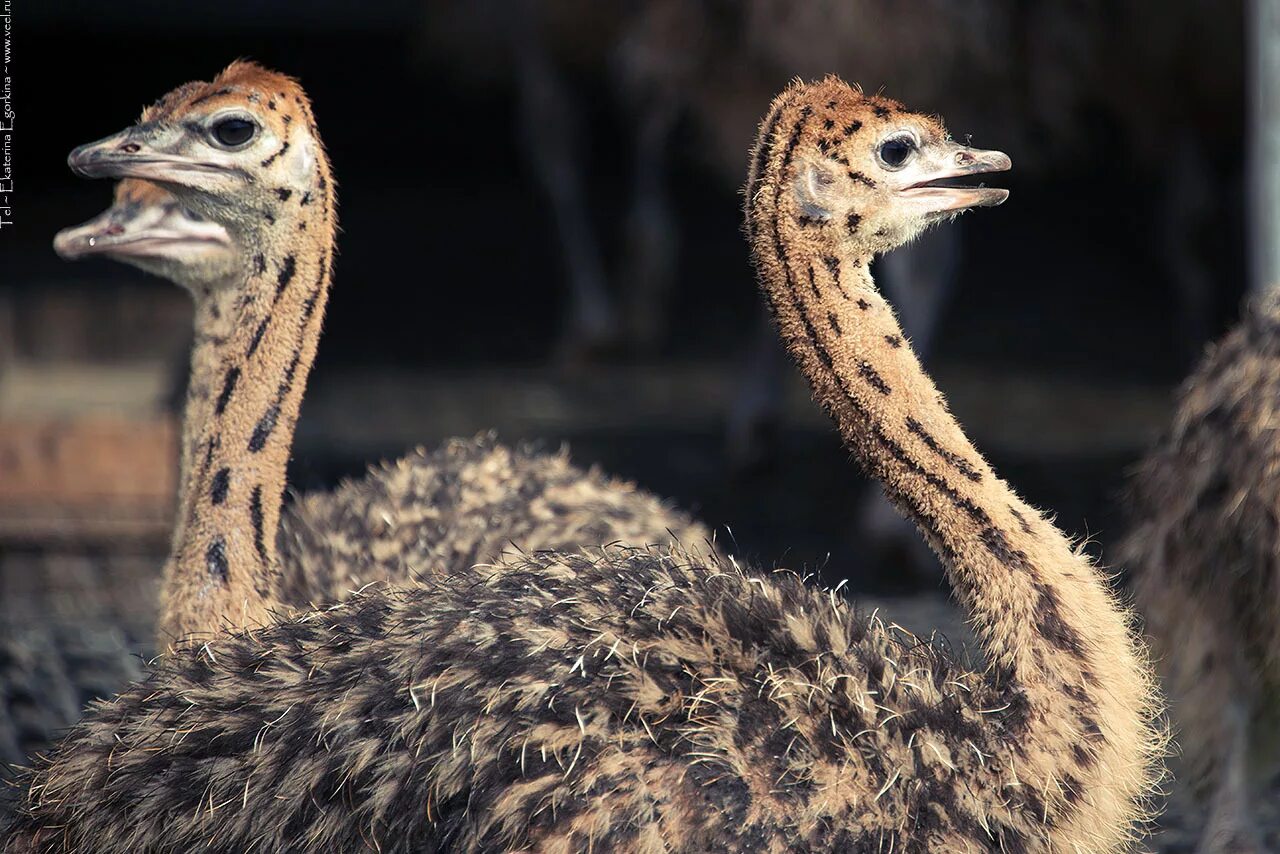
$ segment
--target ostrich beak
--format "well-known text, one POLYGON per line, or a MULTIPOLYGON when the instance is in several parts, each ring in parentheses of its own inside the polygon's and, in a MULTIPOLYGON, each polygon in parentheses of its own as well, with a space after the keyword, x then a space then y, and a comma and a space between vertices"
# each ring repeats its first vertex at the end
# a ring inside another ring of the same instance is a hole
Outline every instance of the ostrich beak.
POLYGON ((1000 151, 975 149, 949 141, 942 143, 942 151, 926 159, 934 165, 924 167, 921 173, 911 176, 912 182, 898 191, 899 195, 925 207, 929 213, 939 214, 965 210, 971 208, 1001 205, 1009 196, 1008 190, 982 186, 971 186, 956 182, 981 174, 1008 171, 1013 166, 1008 155, 1000 151))
POLYGON ((77 147, 68 155, 68 166, 79 176, 89 178, 140 178, 168 185, 188 186, 196 175, 240 171, 233 167, 157 150, 148 139, 148 125, 139 125, 94 142, 77 147))
POLYGON ((60 257, 71 260, 100 255, 118 258, 180 258, 192 252, 229 247, 230 239, 225 229, 213 222, 193 219, 175 204, 157 208, 140 208, 136 205, 114 206, 98 216, 80 225, 62 230, 54 237, 54 248, 60 257))

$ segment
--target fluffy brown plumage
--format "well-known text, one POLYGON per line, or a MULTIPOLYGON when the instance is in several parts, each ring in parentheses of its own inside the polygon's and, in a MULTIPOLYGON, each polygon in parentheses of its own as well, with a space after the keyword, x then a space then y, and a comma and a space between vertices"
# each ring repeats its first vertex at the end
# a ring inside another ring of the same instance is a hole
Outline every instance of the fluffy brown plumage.
POLYGON ((1243 321, 1213 348, 1180 390, 1174 425, 1135 473, 1130 502, 1133 524, 1119 554, 1132 573, 1136 597, 1164 677, 1183 755, 1178 780, 1209 806, 1209 820, 1201 843, 1203 851, 1263 851, 1250 801, 1275 772, 1278 763, 1275 706, 1280 693, 1280 624, 1275 607, 1280 598, 1280 414, 1280 292, 1273 292, 1247 310, 1243 321))
MULTIPOLYGON (((572 550, 616 542, 652 544, 674 540, 697 548, 710 542, 707 530, 688 516, 630 482, 572 465, 566 452, 552 454, 498 443, 490 434, 467 440, 455 439, 430 452, 421 449, 394 462, 374 467, 368 475, 344 482, 335 491, 304 493, 283 510, 279 539, 283 601, 298 607, 335 603, 371 581, 404 582, 412 576, 461 574, 477 563, 491 563, 513 548, 572 550)), ((107 698, 144 673, 154 649, 149 633, 156 603, 150 599, 133 604, 139 618, 122 625, 102 617, 48 617, 19 621, 9 614, 0 624, 0 776, 7 764, 22 765, 50 748, 62 732, 77 721, 88 700, 107 698)))
POLYGON ((149 681, 95 709, 30 781, 10 846, 25 851, 220 849, 746 851, 826 850, 961 851, 1118 851, 1129 841, 1153 782, 1159 738, 1144 659, 1102 577, 1062 534, 1000 481, 962 433, 918 363, 866 271, 867 259, 957 208, 1000 201, 1000 190, 910 191, 958 164, 979 172, 1008 166, 1008 158, 955 145, 937 123, 831 80, 791 87, 775 101, 752 159, 746 218, 762 283, 789 346, 851 448, 937 548, 991 666, 978 673, 886 632, 830 595, 784 573, 759 574, 677 552, 607 550, 596 558, 545 553, 406 589, 372 588, 339 607, 178 651, 149 681), (917 158, 888 170, 874 165, 903 133, 914 134, 917 158))
POLYGON ((370 590, 337 609, 214 642, 163 662, 146 681, 94 710, 32 784, 29 804, 45 827, 36 850, 179 851, 207 844, 214 850, 518 850, 685 851, 872 850, 919 851, 934 832, 954 832, 958 809, 969 817, 962 833, 1014 852, 1027 844, 1026 827, 1042 827, 1045 795, 1015 783, 1019 759, 1008 747, 1026 730, 1026 711, 980 674, 959 674, 935 650, 870 622, 840 600, 783 573, 759 575, 659 552, 612 550, 597 558, 548 554, 402 591, 370 590), (995 811, 954 784, 958 776, 1003 793, 1008 805, 995 811), (161 731, 179 736, 157 753, 150 748, 161 731))
POLYGON ((422 573, 444 575, 463 572, 477 563, 493 563, 503 551, 569 550, 615 543, 649 545, 676 542, 693 549, 711 546, 709 530, 661 499, 630 482, 606 476, 597 468, 586 470, 572 464, 566 450, 551 455, 526 446, 511 448, 486 435, 472 440, 451 440, 430 455, 421 450, 373 469, 365 477, 346 481, 332 492, 302 494, 281 520, 281 561, 295 573, 285 578, 286 601, 326 604, 337 599, 332 593, 353 591, 371 582, 398 582, 422 573), (330 594, 316 599, 314 590, 330 594))

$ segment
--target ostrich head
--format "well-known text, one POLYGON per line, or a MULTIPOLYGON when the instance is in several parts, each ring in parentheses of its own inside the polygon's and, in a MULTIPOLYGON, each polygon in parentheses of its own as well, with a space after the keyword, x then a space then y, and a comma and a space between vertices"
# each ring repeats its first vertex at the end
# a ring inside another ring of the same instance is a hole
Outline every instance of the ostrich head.
POLYGON ((292 213, 327 188, 332 179, 315 128, 309 100, 295 80, 247 61, 235 62, 209 83, 190 83, 175 90, 147 109, 136 124, 118 133, 75 149, 67 158, 72 170, 85 177, 140 178, 163 185, 186 207, 225 226, 235 236, 257 246, 273 244, 272 233, 280 234, 280 219, 290 217, 283 204, 293 197, 292 213))
POLYGON ((241 277, 240 258, 225 228, 184 207, 176 198, 159 186, 139 179, 125 179, 117 186, 113 203, 107 210, 83 224, 60 231, 53 241, 58 254, 68 260, 97 256, 109 257, 178 283, 197 295, 241 277))
POLYGON ((790 204, 800 225, 821 225, 838 233, 845 249, 860 257, 894 249, 919 235, 924 229, 974 207, 1001 205, 1009 191, 970 185, 974 175, 1011 169, 1011 159, 1002 152, 978 150, 952 140, 938 119, 909 111, 888 98, 867 95, 833 77, 819 83, 790 89, 775 102, 772 122, 766 125, 758 142, 748 196, 761 188, 760 173, 777 160, 769 155, 782 145, 789 174, 774 176, 780 185, 789 186, 794 194, 790 204), (786 110, 800 91, 806 104, 797 112, 786 110), (786 111, 790 121, 779 121, 786 111))

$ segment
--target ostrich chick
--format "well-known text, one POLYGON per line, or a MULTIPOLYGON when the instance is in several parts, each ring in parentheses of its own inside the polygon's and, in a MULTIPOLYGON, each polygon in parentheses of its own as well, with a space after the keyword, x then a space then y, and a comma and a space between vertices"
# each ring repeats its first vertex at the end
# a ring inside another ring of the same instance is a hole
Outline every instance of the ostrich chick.
POLYGON ((1280 722, 1276 716, 1280 685, 1280 434, 1280 290, 1275 290, 1248 309, 1244 320, 1212 349, 1180 391, 1173 427, 1142 464, 1132 483, 1131 529, 1119 552, 1133 574, 1134 589, 1170 697, 1171 713, 1183 754, 1177 779, 1210 808, 1199 849, 1203 852, 1264 852, 1252 806, 1254 796, 1280 769, 1280 722))
MULTIPOLYGON (((341 485, 335 492, 303 495, 282 515, 278 537, 264 493, 281 489, 293 424, 318 337, 333 250, 332 183, 304 94, 294 81, 239 62, 218 77, 217 96, 193 101, 187 85, 146 110, 129 139, 143 132, 164 135, 167 144, 201 149, 207 184, 210 160, 231 165, 249 189, 182 203, 162 187, 134 178, 120 182, 114 206, 94 220, 60 234, 54 244, 63 256, 106 255, 171 279, 191 293, 195 303, 195 339, 185 408, 180 481, 183 501, 174 535, 175 557, 168 563, 160 645, 231 624, 261 623, 271 604, 329 603, 372 581, 404 581, 411 572, 464 572, 474 563, 491 561, 513 543, 524 549, 571 549, 619 540, 635 544, 709 541, 708 530, 635 485, 572 466, 565 453, 548 455, 500 446, 490 438, 451 442, 432 454, 420 450, 341 485), (268 595, 242 589, 253 575, 232 568, 232 539, 209 539, 192 554, 188 536, 201 541, 208 534, 185 529, 199 501, 208 501, 218 515, 241 513, 251 522, 252 545, 239 556, 271 566, 268 595), (212 464, 230 432, 238 429, 254 450, 243 471, 212 464), (252 419, 236 405, 240 396, 253 397, 262 388, 275 389, 252 419), (307 263, 314 267, 311 283, 298 281, 307 263), (175 553, 180 547, 188 550, 185 565, 175 553)), ((79 171, 94 173, 98 155, 87 155, 79 171)), ((157 167, 153 162, 136 167, 151 176, 157 167)))
MULTIPOLYGON (((476 562, 490 562, 513 544, 524 550, 581 548, 616 541, 640 544, 681 541, 694 546, 709 541, 709 532, 685 514, 633 484, 571 465, 566 451, 550 454, 504 446, 485 436, 469 440, 451 440, 433 452, 418 450, 342 484, 336 491, 301 494, 283 510, 278 536, 279 574, 272 582, 272 597, 279 606, 299 607, 336 601, 372 581, 405 582, 412 573, 465 573, 476 562)), ((229 348, 247 291, 247 274, 258 262, 223 224, 194 212, 157 184, 128 178, 117 185, 113 206, 90 222, 60 232, 53 244, 63 258, 110 257, 174 281, 194 297, 195 340, 183 422, 179 484, 187 484, 196 447, 213 419, 229 368, 229 348)), ((65 619, 48 626, 7 626, 0 634, 0 775, 5 764, 21 765, 50 746, 57 735, 75 722, 88 699, 107 697, 143 672, 134 646, 106 621, 91 625, 65 619)), ((214 611, 161 631, 158 647, 236 624, 239 614, 214 611)), ((281 300, 272 308, 273 322, 288 325, 307 304, 281 300)), ((142 123, 155 120, 173 105, 169 98, 143 112, 142 123)), ((237 382, 261 382, 260 371, 252 361, 237 374, 237 382)), ((150 620, 151 602, 143 601, 136 608, 150 620)), ((176 528, 173 541, 182 541, 183 529, 176 528)))
POLYGON ((791 87, 776 100, 758 138, 746 194, 747 229, 761 281, 785 341, 851 450, 937 548, 991 666, 969 671, 928 646, 904 644, 842 602, 786 573, 760 574, 674 552, 607 550, 595 559, 547 552, 471 575, 427 580, 421 587, 372 589, 333 609, 178 651, 145 682, 92 711, 29 782, 10 846, 23 851, 239 850, 684 851, 1112 852, 1127 844, 1153 784, 1155 752, 1161 748, 1144 657, 1102 576, 1062 533, 1000 480, 964 435, 920 365, 867 271, 870 259, 965 209, 1001 203, 1005 191, 939 185, 941 179, 1008 169, 1007 156, 957 145, 936 121, 831 80, 791 87))

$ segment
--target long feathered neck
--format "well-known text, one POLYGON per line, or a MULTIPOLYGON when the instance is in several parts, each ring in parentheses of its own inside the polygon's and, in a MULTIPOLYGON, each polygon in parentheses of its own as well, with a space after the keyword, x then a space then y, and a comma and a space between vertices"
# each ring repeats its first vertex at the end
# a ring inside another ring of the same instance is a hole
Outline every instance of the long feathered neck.
POLYGON ((159 647, 224 628, 266 623, 277 604, 276 533, 294 429, 307 379, 315 354, 331 278, 336 218, 334 190, 327 160, 320 156, 309 188, 282 194, 266 239, 241 238, 251 249, 245 281, 232 298, 197 299, 197 344, 192 360, 193 380, 185 415, 183 451, 184 474, 173 547, 164 575, 164 592, 158 633, 159 647))
MULTIPOLYGON (((212 385, 220 375, 219 366, 223 348, 232 333, 237 315, 236 292, 229 288, 191 289, 195 304, 193 322, 194 334, 185 399, 183 403, 178 482, 178 501, 181 506, 189 494, 195 448, 202 440, 203 429, 209 422, 216 392, 212 385)), ((185 521, 183 514, 177 513, 171 541, 171 552, 176 550, 184 535, 185 521)))
MULTIPOLYGON (((849 250, 850 241, 836 229, 854 228, 853 221, 814 223, 794 198, 795 168, 800 156, 818 156, 807 131, 825 122, 829 93, 806 100, 799 86, 780 96, 762 127, 746 192, 746 224, 760 280, 785 343, 811 384, 814 395, 835 421, 846 444, 899 508, 913 518, 943 561, 956 597, 970 616, 991 665, 988 676, 1004 694, 1005 708, 997 710, 1015 748, 1027 760, 1020 774, 1067 800, 1089 795, 1089 787, 1111 775, 1131 782, 1129 793, 1144 791, 1154 739, 1149 724, 1150 677, 1129 631, 1128 619, 1087 557, 997 476, 967 438, 904 337, 892 310, 878 292, 866 267, 871 258, 849 250)), ((1117 819, 1094 812, 1090 820, 1117 819)))

